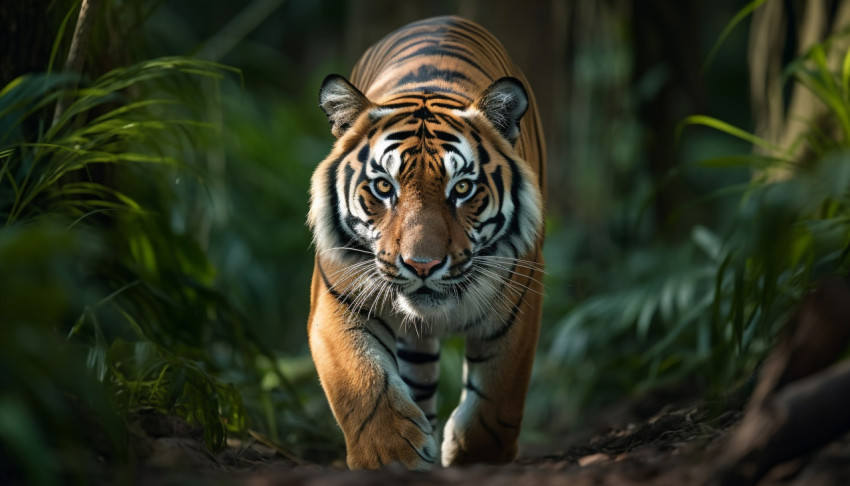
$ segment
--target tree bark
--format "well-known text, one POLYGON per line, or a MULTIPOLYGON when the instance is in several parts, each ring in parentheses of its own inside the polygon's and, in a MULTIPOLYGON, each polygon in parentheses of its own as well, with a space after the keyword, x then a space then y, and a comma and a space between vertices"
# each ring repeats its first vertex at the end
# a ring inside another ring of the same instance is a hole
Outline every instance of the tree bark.
MULTIPOLYGON (((785 64, 791 61, 782 54, 793 49, 794 56, 801 56, 813 46, 838 33, 850 23, 850 0, 798 0, 791 2, 768 1, 753 13, 748 51, 750 74, 750 94, 756 135, 785 150, 789 150, 796 146, 790 154, 793 160, 805 163, 814 155, 804 142, 805 135, 812 130, 811 125, 827 133, 831 131, 828 108, 805 87, 797 83, 792 86, 786 106, 782 76, 785 64), (797 33, 787 38, 785 32, 797 33)), ((850 42, 846 37, 836 36, 830 44, 827 52, 829 68, 834 71, 839 69, 850 42)), ((782 165, 756 174, 770 181, 783 180, 792 175, 792 169, 782 165)), ((781 155, 762 148, 755 148, 756 152, 771 155, 781 155)))
POLYGON ((713 485, 755 484, 774 466, 818 449, 850 430, 850 416, 847 412, 847 405, 850 401, 850 361, 846 360, 832 364, 844 352, 850 339, 850 286, 840 279, 822 283, 806 300, 800 310, 789 323, 781 340, 762 367, 759 380, 741 424, 731 433, 713 466, 718 471, 708 483, 713 485))

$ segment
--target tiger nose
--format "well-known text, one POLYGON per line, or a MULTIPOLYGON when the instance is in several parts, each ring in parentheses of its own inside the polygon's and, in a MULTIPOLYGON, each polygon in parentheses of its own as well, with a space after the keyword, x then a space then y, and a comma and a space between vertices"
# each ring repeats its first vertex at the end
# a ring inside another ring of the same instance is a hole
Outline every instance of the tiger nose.
POLYGON ((434 267, 442 263, 442 260, 435 259, 419 258, 406 258, 403 261, 406 265, 413 268, 420 277, 426 277, 434 267))

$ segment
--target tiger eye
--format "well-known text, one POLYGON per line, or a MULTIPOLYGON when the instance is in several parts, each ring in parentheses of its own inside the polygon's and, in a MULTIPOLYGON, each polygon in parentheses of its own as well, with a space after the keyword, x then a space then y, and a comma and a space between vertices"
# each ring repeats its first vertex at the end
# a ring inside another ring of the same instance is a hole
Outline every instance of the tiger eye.
POLYGON ((387 179, 383 178, 378 178, 375 182, 374 186, 379 196, 385 197, 388 196, 392 193, 393 187, 391 183, 387 179))
POLYGON ((454 190, 456 194, 462 196, 468 193, 472 185, 467 181, 460 181, 455 185, 454 190))

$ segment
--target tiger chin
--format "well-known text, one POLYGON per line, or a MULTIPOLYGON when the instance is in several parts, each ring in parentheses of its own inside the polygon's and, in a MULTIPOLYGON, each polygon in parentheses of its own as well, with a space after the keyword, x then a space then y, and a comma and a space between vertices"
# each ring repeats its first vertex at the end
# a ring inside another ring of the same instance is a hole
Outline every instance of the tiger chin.
POLYGON ((469 463, 505 463, 515 459, 525 400, 539 331, 542 294, 543 189, 545 181, 543 138, 533 94, 497 39, 479 25, 457 17, 439 17, 412 23, 390 34, 368 49, 354 68, 350 80, 336 74, 325 78, 318 98, 336 140, 330 154, 318 166, 311 180, 311 205, 308 218, 316 251, 308 329, 311 351, 323 389, 345 437, 348 466, 352 469, 374 469, 397 462, 412 470, 469 463), (461 400, 439 434, 436 411, 441 336, 463 334, 466 343, 461 400))

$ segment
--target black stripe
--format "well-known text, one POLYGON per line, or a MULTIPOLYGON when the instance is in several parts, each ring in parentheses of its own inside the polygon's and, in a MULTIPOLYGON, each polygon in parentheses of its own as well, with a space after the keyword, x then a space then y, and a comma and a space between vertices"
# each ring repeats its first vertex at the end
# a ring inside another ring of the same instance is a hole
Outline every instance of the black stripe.
POLYGON ((351 306, 351 303, 347 296, 341 294, 335 290, 326 275, 320 262, 317 259, 317 267, 319 271, 320 275, 325 286, 329 293, 339 302, 347 306, 351 306))
POLYGON ((394 330, 382 319, 376 316, 372 316, 372 317, 394 340, 396 338, 396 334, 394 330))
POLYGON ((393 133, 387 136, 384 140, 390 140, 394 141, 403 140, 417 135, 417 131, 411 130, 407 131, 401 131, 393 133))
POLYGON ((404 376, 401 376, 403 382, 409 386, 415 394, 415 401, 421 401, 429 399, 434 396, 437 390, 437 383, 429 384, 424 384, 416 382, 404 376))
POLYGON ((497 421, 497 424, 505 428, 514 429, 519 429, 521 425, 517 424, 509 423, 497 418, 496 423, 497 421))
POLYGON ((402 144, 399 142, 394 142, 386 147, 385 149, 385 153, 387 153, 394 150, 400 146, 402 144))
POLYGON ((391 348, 378 337, 372 330, 367 327, 363 325, 359 325, 345 329, 346 332, 357 332, 364 333, 370 336, 381 345, 388 354, 393 360, 398 369, 398 364, 396 360, 395 356, 391 348))
MULTIPOLYGON (((342 216, 339 211, 339 197, 336 189, 337 179, 337 173, 343 162, 343 158, 339 158, 329 165, 326 175, 327 177, 327 185, 326 190, 330 198, 329 210, 331 223, 334 231, 333 232, 337 239, 332 246, 337 247, 347 247, 353 250, 360 250, 372 253, 369 249, 364 246, 358 235, 354 233, 343 223, 342 216), (348 243, 343 241, 343 235, 349 235, 348 243)), ((346 200, 346 207, 348 205, 346 200)))
MULTIPOLYGON (((436 102, 430 103, 430 106, 451 109, 462 109, 466 107, 456 100, 446 97, 442 97, 453 102, 453 104, 436 102)), ((435 97, 437 96, 432 96, 435 97)))
MULTIPOLYGON (((523 286, 523 290, 516 304, 513 306, 509 320, 499 329, 493 334, 484 338, 483 342, 491 342, 497 340, 506 335, 515 322, 519 312, 519 309, 524 300, 524 298, 532 281, 533 276, 536 272, 535 270, 531 270, 527 278, 526 284, 523 286)), ((536 252, 533 259, 536 260, 536 252)))
MULTIPOLYGON (((488 58, 492 60, 496 60, 501 68, 501 72, 508 73, 511 69, 510 62, 506 57, 506 53, 494 42, 492 38, 484 38, 483 36, 487 34, 487 32, 482 30, 482 37, 469 36, 460 33, 456 33, 457 36, 477 44, 483 57, 488 58), (484 43, 476 42, 479 38, 486 42, 484 43)), ((491 83, 495 80, 494 76, 488 76, 491 83)))
MULTIPOLYGON (((359 325, 346 329, 347 333, 356 331, 365 333, 371 336, 384 348, 395 364, 396 370, 398 367, 398 362, 395 354, 391 347, 378 337, 374 332, 364 325, 359 325)), ((317 261, 317 267, 323 282, 327 290, 336 300, 350 309, 352 303, 348 296, 340 293, 333 289, 320 263, 317 261)), ((359 313, 360 317, 367 317, 375 322, 388 332, 395 339, 395 333, 389 325, 384 320, 377 316, 370 316, 365 310, 361 309, 359 313)))
POLYGON ((512 185, 510 197, 512 198, 515 210, 511 216, 511 219, 509 229, 505 234, 510 235, 520 234, 521 230, 519 224, 518 214, 521 203, 519 193, 521 177, 517 164, 514 160, 499 152, 506 160, 511 170, 512 185))
POLYGON ((495 357, 495 355, 483 356, 478 356, 474 357, 467 355, 466 354, 465 359, 468 363, 482 363, 490 360, 495 357))
POLYGON ((433 112, 428 109, 428 108, 424 106, 419 108, 412 113, 411 116, 418 120, 431 121, 436 121, 436 119, 433 112))
MULTIPOLYGON (((369 166, 373 171, 381 173, 386 174, 386 171, 384 167, 378 163, 378 162, 375 158, 371 158, 368 163, 369 166)), ((363 175, 362 179, 366 179, 368 177, 364 176, 363 175)))
POLYGON ((391 116, 383 126, 381 130, 386 130, 388 129, 410 116, 410 113, 406 112, 391 116))
MULTIPOLYGON (((343 234, 350 234, 344 227, 338 210, 339 204, 339 200, 336 188, 337 181, 336 180, 338 169, 344 159, 340 158, 330 164, 326 173, 327 181, 327 185, 326 190, 330 198, 330 203, 331 223, 334 228, 334 234, 338 237, 343 234)), ((342 246, 338 239, 335 247, 342 246)))
MULTIPOLYGON (((341 294, 334 289, 326 275, 320 262, 317 261, 317 267, 324 284, 329 293, 339 302, 350 308, 352 302, 347 295, 341 294)), ((385 320, 375 315, 370 315, 367 310, 361 309, 359 313, 360 316, 374 321, 389 333, 394 339, 396 336, 395 331, 389 326, 385 320)), ((391 350, 390 353, 395 361, 395 354, 391 350)), ((382 342, 382 345, 389 350, 389 347, 382 342)))
POLYGON ((456 120, 449 116, 441 113, 436 113, 435 116, 453 128, 458 131, 462 131, 462 126, 456 120))
POLYGON ((407 437, 401 436, 407 443, 417 454, 422 460, 430 464, 432 464, 435 462, 435 458, 431 457, 428 457, 424 455, 413 445, 407 437))
POLYGON ((364 421, 362 422, 355 435, 355 441, 359 441, 359 437, 365 428, 375 417, 381 402, 384 398, 389 388, 389 378, 386 372, 383 373, 384 382, 381 391, 376 399, 371 411, 364 421))
POLYGON ((396 86, 411 83, 423 83, 436 80, 444 80, 451 83, 459 81, 465 81, 469 79, 461 72, 454 70, 442 70, 432 65, 427 64, 419 66, 417 70, 409 73, 403 76, 397 81, 396 86))
POLYGON ((446 58, 452 58, 457 59, 466 63, 471 67, 479 71, 490 79, 493 79, 488 72, 483 69, 481 65, 465 54, 464 50, 457 53, 458 49, 451 49, 450 46, 444 45, 437 46, 435 45, 426 45, 412 53, 402 57, 394 59, 394 64, 400 64, 410 59, 423 56, 438 56, 446 58))
POLYGON ((458 143, 460 142, 460 139, 455 135, 448 132, 438 130, 434 130, 433 135, 440 140, 445 142, 458 143))
POLYGON ((419 105, 419 103, 411 102, 398 102, 396 103, 392 103, 381 105, 379 106, 382 108, 393 108, 391 109, 400 108, 405 108, 417 106, 419 105))
POLYGON ((484 420, 481 414, 479 412, 478 418, 481 425, 493 438, 497 444, 498 448, 502 449, 503 445, 500 437, 484 420))
POLYGON ((513 306, 509 320, 503 325, 494 333, 490 335, 483 338, 483 342, 492 342, 498 340, 506 335, 513 325, 518 314, 519 307, 526 292, 524 290, 517 304, 513 306))
POLYGON ((357 155, 357 160, 363 164, 366 164, 369 158, 370 150, 369 144, 367 143, 363 145, 363 146, 360 150, 357 155))
MULTIPOLYGON (((439 92, 425 94, 407 93, 402 94, 392 99, 401 100, 413 99, 422 101, 427 103, 431 106, 443 106, 434 101, 436 100, 441 100, 451 102, 458 105, 450 107, 454 108, 463 107, 457 99, 440 92, 439 92)), ((393 105, 388 105, 379 105, 382 107, 390 107, 393 105)), ((418 102, 414 104, 410 104, 409 106, 417 106, 418 102)))
POLYGON ((399 349, 397 353, 398 358, 410 363, 419 364, 430 363, 439 361, 440 355, 439 353, 430 353, 399 349))
MULTIPOLYGON (((429 43, 434 44, 438 42, 433 36, 434 34, 438 34, 446 32, 446 27, 431 31, 427 31, 415 30, 400 37, 393 39, 391 43, 389 44, 388 49, 396 49, 403 50, 424 43, 429 43), (418 37, 425 37, 423 39, 413 41, 418 37)), ((399 33, 403 33, 404 29, 403 27, 399 33)))
MULTIPOLYGON (((430 425, 432 424, 428 423, 428 429, 413 418, 408 416, 403 416, 404 418, 413 424, 423 432, 423 433, 427 434, 431 434, 433 433, 433 429, 430 425)), ((427 420, 427 415, 426 418, 427 420)))
POLYGON ((480 217, 483 212, 488 208, 490 196, 488 195, 484 195, 480 202, 478 207, 471 213, 476 218, 480 217))
POLYGON ((479 140, 477 144, 477 151, 480 164, 482 166, 489 164, 491 159, 489 153, 483 146, 479 140))
MULTIPOLYGON (((348 196, 351 192, 351 186, 355 173, 355 171, 349 164, 344 167, 343 179, 344 177, 343 186, 344 195, 348 196)), ((356 220, 351 213, 351 209, 349 203, 349 199, 347 196, 345 200, 345 205, 346 209, 349 214, 348 218, 356 220)))
POLYGON ((471 381, 472 380, 468 380, 464 385, 465 388, 481 397, 483 399, 488 401, 492 401, 493 400, 489 397, 483 394, 483 392, 474 385, 471 381))

